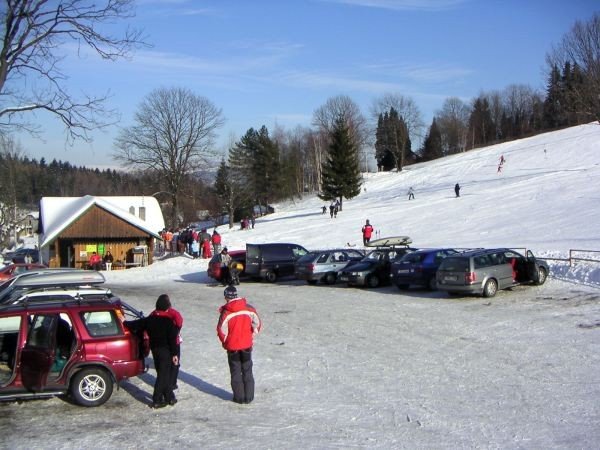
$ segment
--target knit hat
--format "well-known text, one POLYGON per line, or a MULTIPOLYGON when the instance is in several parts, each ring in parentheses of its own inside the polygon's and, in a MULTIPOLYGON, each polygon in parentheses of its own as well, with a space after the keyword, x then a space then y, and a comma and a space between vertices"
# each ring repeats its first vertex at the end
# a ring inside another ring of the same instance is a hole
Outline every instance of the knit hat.
POLYGON ((237 298, 237 290, 234 285, 230 285, 226 287, 224 291, 224 297, 228 300, 234 299, 237 298))
POLYGON ((171 307, 171 305, 169 297, 167 294, 163 294, 158 297, 158 298, 156 302, 156 309, 161 311, 165 311, 171 307))

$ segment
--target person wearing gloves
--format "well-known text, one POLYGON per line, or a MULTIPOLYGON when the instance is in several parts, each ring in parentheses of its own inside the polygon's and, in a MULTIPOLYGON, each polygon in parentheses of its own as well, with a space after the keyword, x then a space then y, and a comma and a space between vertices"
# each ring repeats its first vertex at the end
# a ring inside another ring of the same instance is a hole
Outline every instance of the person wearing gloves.
POLYGON ((231 379, 231 385, 233 393, 233 401, 242 404, 247 404, 253 402, 255 384, 253 374, 252 352, 254 335, 259 333, 262 325, 256 309, 247 303, 246 299, 238 296, 236 287, 231 285, 224 289, 225 304, 219 308, 220 315, 217 326, 217 335, 227 353, 231 379))

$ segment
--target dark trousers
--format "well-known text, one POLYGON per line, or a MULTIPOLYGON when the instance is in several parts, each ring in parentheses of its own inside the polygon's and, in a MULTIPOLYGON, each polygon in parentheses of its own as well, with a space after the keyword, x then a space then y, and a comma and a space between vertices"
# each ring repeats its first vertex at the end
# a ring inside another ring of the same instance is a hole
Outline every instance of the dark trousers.
POLYGON ((155 382, 153 396, 153 402, 158 404, 170 402, 173 398, 172 379, 172 370, 174 366, 172 360, 172 355, 167 347, 158 347, 156 348, 152 348, 152 353, 154 361, 154 365, 157 373, 157 377, 155 382))
MULTIPOLYGON (((170 378, 171 390, 176 389, 179 371, 179 369, 181 362, 180 358, 181 352, 180 345, 177 345, 177 353, 176 353, 178 357, 179 363, 178 365, 173 365, 172 363, 172 366, 170 374, 170 378)), ((173 399, 175 397, 174 393, 173 395, 173 399)))
POLYGON ((254 381, 252 369, 253 365, 252 360, 252 348, 244 350, 236 351, 228 351, 228 360, 231 377, 231 385, 233 393, 233 401, 237 403, 249 403, 253 401, 254 397, 254 381))

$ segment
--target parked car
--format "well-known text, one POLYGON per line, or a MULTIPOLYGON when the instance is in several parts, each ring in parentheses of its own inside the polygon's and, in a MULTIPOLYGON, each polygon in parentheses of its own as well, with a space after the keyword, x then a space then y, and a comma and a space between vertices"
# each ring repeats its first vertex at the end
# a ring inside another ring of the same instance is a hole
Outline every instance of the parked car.
POLYGON ((24 263, 26 254, 31 256, 31 262, 35 263, 39 262, 39 250, 34 248, 20 248, 14 251, 9 252, 4 255, 4 260, 7 262, 20 263, 24 263))
POLYGON ((337 280, 339 272, 361 260, 365 255, 362 250, 352 249, 330 249, 326 250, 311 251, 302 257, 296 262, 294 275, 299 279, 305 280, 310 284, 315 284, 320 281, 329 284, 335 284, 337 280))
POLYGON ((37 271, 29 271, 19 275, 0 284, 0 305, 7 303, 27 291, 33 289, 38 289, 46 287, 66 287, 95 286, 103 284, 105 280, 104 276, 100 273, 95 271, 89 271, 78 269, 40 269, 37 271))
POLYGON ((301 245, 290 243, 266 243, 264 244, 246 244, 246 263, 245 270, 248 275, 252 277, 265 280, 269 282, 274 282, 279 278, 293 275, 296 261, 309 252, 301 245))
POLYGON ((125 379, 140 375, 145 369, 142 341, 123 326, 125 314, 122 306, 105 298, 90 298, 5 306, 0 307, 0 400, 10 400, 40 398, 52 396, 68 396, 77 404, 84 406, 100 406, 109 399, 116 384, 125 379))
POLYGON ((549 272, 549 268, 546 262, 535 258, 531 251, 527 251, 525 257, 514 250, 504 248, 498 249, 479 249, 447 257, 442 262, 436 274, 438 289, 446 291, 450 294, 476 294, 491 297, 495 296, 498 290, 512 287, 520 284, 529 283, 540 285, 546 281, 549 272))
POLYGON ((373 241, 372 245, 378 247, 369 253, 359 262, 341 271, 338 278, 340 281, 345 282, 350 286, 361 286, 373 288, 390 283, 390 271, 392 262, 400 258, 406 254, 415 250, 409 247, 410 239, 406 237, 392 237, 388 238, 384 238, 373 241))
POLYGON ((437 289, 436 277, 436 273, 439 266, 445 257, 458 253, 456 250, 447 248, 439 248, 437 249, 424 249, 409 253, 392 263, 391 274, 394 283, 400 289, 408 289, 410 285, 418 285, 426 287, 431 290, 437 289))
MULTIPOLYGON (((223 283, 221 265, 220 253, 214 255, 209 262, 207 272, 208 276, 212 278, 221 283, 223 283)), ((246 250, 232 250, 227 252, 232 257, 232 262, 236 262, 242 264, 243 268, 239 274, 240 278, 246 275, 245 269, 246 265, 246 250)))
POLYGON ((8 279, 25 272, 35 269, 42 269, 47 267, 43 264, 35 263, 28 264, 24 263, 15 263, 9 264, 0 269, 0 280, 4 280, 8 279))

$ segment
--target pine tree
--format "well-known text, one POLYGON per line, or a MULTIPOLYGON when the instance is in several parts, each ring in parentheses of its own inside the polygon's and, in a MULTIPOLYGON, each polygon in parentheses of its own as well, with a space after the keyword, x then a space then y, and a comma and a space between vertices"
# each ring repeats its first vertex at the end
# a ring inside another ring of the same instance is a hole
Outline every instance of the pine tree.
POLYGON ((422 160, 427 161, 433 160, 442 157, 443 153, 441 133, 437 125, 436 119, 434 118, 431 125, 427 136, 424 142, 422 151, 421 152, 421 156, 422 160))
POLYGON ((340 202, 340 211, 342 208, 343 198, 351 199, 358 195, 361 191, 361 176, 359 167, 358 150, 350 135, 349 128, 341 118, 338 118, 335 123, 330 140, 329 153, 323 165, 322 174, 323 174, 321 192, 318 197, 327 201, 338 199, 340 202))

